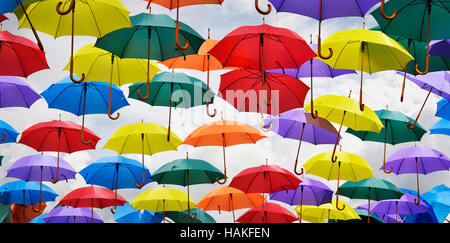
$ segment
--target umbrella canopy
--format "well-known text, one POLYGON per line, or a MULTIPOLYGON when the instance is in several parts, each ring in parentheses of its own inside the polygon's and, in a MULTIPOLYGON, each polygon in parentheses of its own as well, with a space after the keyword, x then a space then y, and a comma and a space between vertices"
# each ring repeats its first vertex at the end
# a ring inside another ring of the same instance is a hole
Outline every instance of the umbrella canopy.
POLYGON ((19 107, 30 108, 32 104, 33 104, 42 97, 35 91, 22 79, 18 77, 14 76, 0 76, 0 108, 11 107, 19 107))
POLYGON ((322 221, 325 219, 346 220, 362 219, 360 217, 354 209, 348 205, 343 201, 339 201, 339 204, 344 205, 343 210, 336 209, 337 202, 334 198, 331 203, 322 204, 318 206, 311 205, 297 206, 295 209, 299 215, 301 209, 301 213, 305 218, 322 221))
POLYGON ((417 206, 414 201, 417 201, 417 197, 409 194, 404 194, 400 199, 396 199, 384 200, 377 202, 371 210, 371 213, 374 213, 376 215, 395 215, 396 220, 394 221, 398 222, 398 215, 412 215, 428 211, 428 207, 421 201, 417 206))
POLYGON ((450 120, 450 101, 446 99, 443 98, 437 102, 437 107, 436 111, 435 116, 440 117, 445 119, 450 120))
POLYGON ((443 40, 438 40, 430 41, 430 58, 431 60, 431 56, 438 56, 450 58, 450 39, 445 39, 443 40))
POLYGON ((6 20, 8 20, 8 19, 4 14, 0 14, 0 23, 1 23, 6 20))
POLYGON ((93 214, 93 218, 91 218, 91 209, 87 208, 76 208, 69 206, 61 206, 52 210, 45 215, 42 219, 47 223, 100 223, 104 223, 100 216, 96 213, 93 214))
POLYGON ((216 223, 216 220, 210 215, 202 209, 200 208, 195 208, 193 209, 189 210, 197 216, 193 219, 188 216, 192 215, 187 210, 180 212, 182 211, 172 211, 166 212, 166 216, 171 219, 174 223, 216 223))
POLYGON ((436 186, 431 189, 422 195, 422 198, 431 204, 431 206, 436 215, 437 221, 443 223, 444 221, 450 212, 450 188, 443 184, 436 186))
POLYGON ((43 202, 55 201, 55 200, 58 195, 55 191, 48 186, 44 184, 39 183, 39 182, 32 181, 16 180, 18 181, 8 182, 0 186, 0 203, 7 204, 17 204, 34 205, 43 202))
POLYGON ((429 130, 430 130, 430 134, 437 134, 450 135, 450 121, 445 119, 441 119, 433 125, 429 130))
POLYGON ((260 205, 247 211, 237 219, 237 222, 242 223, 291 223, 298 219, 292 212, 283 207, 278 204, 270 202, 268 202, 260 205))
POLYGON ((117 223, 161 223, 162 219, 162 215, 159 215, 161 214, 146 210, 137 210, 132 207, 127 201, 123 206, 121 206, 117 207, 117 211, 114 215, 114 218, 117 223))
MULTIPOLYGON (((426 200, 422 198, 421 200, 428 208, 427 212, 424 212, 412 215, 400 215, 405 218, 402 220, 406 223, 439 223, 434 210, 431 204, 426 200)), ((417 191, 408 189, 401 188, 402 192, 406 193, 404 194, 409 194, 414 196, 417 195, 417 191)))
POLYGON ((103 208, 109 207, 115 205, 122 205, 127 201, 121 196, 117 194, 117 196, 112 190, 102 187, 92 185, 88 186, 79 188, 73 190, 67 194, 60 200, 59 205, 65 206, 69 206, 77 208, 80 207, 103 208))
POLYGON ((361 219, 340 220, 336 220, 332 219, 328 222, 332 223, 385 223, 383 220, 374 214, 370 213, 369 214, 367 210, 358 209, 354 209, 357 214, 359 215, 361 219))
POLYGON ((12 126, 5 122, 1 120, 0 121, 0 134, 2 134, 1 138, 0 139, 0 144, 9 143, 15 143, 19 134, 12 126))
MULTIPOLYGON (((41 210, 41 212, 37 212, 33 211, 34 205, 13 204, 14 205, 9 205, 11 209, 12 214, 11 215, 11 219, 10 223, 28 223, 32 221, 32 219, 43 216, 44 215, 41 210)), ((44 208, 46 207, 46 203, 42 203, 44 208)))

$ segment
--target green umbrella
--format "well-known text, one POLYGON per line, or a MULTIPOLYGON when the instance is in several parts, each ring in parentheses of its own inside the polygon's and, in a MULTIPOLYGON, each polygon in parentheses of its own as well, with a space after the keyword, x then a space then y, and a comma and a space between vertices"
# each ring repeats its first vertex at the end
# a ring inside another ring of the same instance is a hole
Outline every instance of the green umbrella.
MULTIPOLYGON (((377 178, 369 178, 356 182, 348 181, 339 187, 339 192, 341 196, 345 196, 354 199, 368 199, 368 208, 367 212, 370 212, 370 200, 381 201, 379 200, 395 199, 399 199, 404 193, 392 183, 388 181, 377 178)), ((370 221, 370 217, 368 217, 368 224, 370 221)))
POLYGON ((0 223, 11 223, 11 216, 12 212, 11 209, 11 205, 7 204, 4 204, 0 203, 0 223))
POLYGON ((386 110, 380 110, 374 111, 379 118, 384 127, 379 133, 372 132, 366 131, 356 131, 348 127, 347 132, 356 136, 362 140, 365 141, 384 142, 384 147, 383 170, 386 173, 392 173, 392 168, 388 172, 385 167, 386 149, 386 144, 396 145, 402 143, 416 141, 420 141, 421 137, 428 131, 419 124, 415 124, 417 125, 412 129, 408 129, 407 125, 406 125, 411 118, 398 111, 391 111, 386 108, 386 110))
MULTIPOLYGON (((166 164, 162 166, 153 173, 152 174, 151 178, 156 181, 160 184, 172 184, 176 185, 187 186, 187 194, 189 199, 189 186, 196 184, 203 184, 207 183, 212 184, 216 182, 216 178, 223 179, 226 177, 224 175, 220 170, 213 166, 209 163, 203 160, 195 159, 189 159, 187 155, 185 159, 178 159, 166 164)), ((190 219, 194 219, 198 216, 195 212, 193 217, 190 213, 190 208, 188 204, 188 216, 190 219)))
POLYGON ((189 215, 188 210, 182 211, 183 212, 173 211, 169 211, 165 213, 167 217, 171 219, 175 223, 216 223, 215 219, 210 215, 200 208, 194 208, 190 210, 193 212, 198 216, 194 219, 191 218, 187 215, 189 215))
MULTIPOLYGON (((186 24, 179 22, 180 34, 180 41, 188 40, 190 44, 188 49, 184 50, 179 49, 175 43, 175 33, 176 23, 174 19, 164 14, 152 14, 142 13, 129 18, 133 27, 129 28, 123 28, 112 32, 101 38, 97 39, 95 46, 112 53, 121 58, 136 58, 148 60, 147 71, 149 74, 150 64, 150 59, 162 61, 173 58, 197 53, 200 47, 205 40, 202 36, 186 24)), ((143 100, 149 99, 149 89, 150 79, 148 76, 147 81, 147 95, 143 98, 138 91, 138 97, 143 100)))
POLYGON ((1 156, 0 154, 0 166, 2 165, 2 161, 4 157, 5 156, 1 156))
POLYGON ((384 223, 384 221, 382 219, 375 215, 371 213, 370 212, 370 217, 367 211, 368 210, 358 209, 354 209, 356 213, 360 216, 361 219, 342 220, 338 220, 332 219, 329 220, 329 223, 361 223, 370 222, 370 219, 375 220, 371 222, 374 223, 384 223))
MULTIPOLYGON (((149 95, 148 99, 141 101, 153 106, 169 106, 169 120, 167 140, 169 141, 170 137, 171 123, 171 109, 173 106, 177 108, 189 108, 206 104, 206 100, 202 99, 207 90, 207 86, 203 81, 183 73, 165 72, 160 72, 154 76, 148 90, 149 95)), ((134 83, 129 88, 129 98, 140 100, 139 96, 139 92, 143 92, 147 87, 145 83, 134 83)), ((210 89, 209 102, 213 102, 215 94, 210 89)))

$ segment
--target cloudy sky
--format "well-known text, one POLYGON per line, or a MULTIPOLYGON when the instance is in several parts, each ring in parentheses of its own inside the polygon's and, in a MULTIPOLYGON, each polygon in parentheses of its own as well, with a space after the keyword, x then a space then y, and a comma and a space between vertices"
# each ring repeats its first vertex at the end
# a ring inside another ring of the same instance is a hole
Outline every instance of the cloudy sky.
MULTIPOLYGON (((220 39, 239 26, 263 24, 263 17, 254 8, 254 1, 242 0, 231 0, 220 5, 202 5, 183 7, 180 11, 181 16, 180 20, 189 25, 206 38, 209 27, 212 39, 220 39)), ((86 115, 86 126, 100 137, 96 150, 83 151, 61 155, 78 171, 102 156, 115 155, 114 151, 102 149, 108 139, 116 130, 124 125, 138 122, 142 119, 146 122, 152 122, 168 127, 168 107, 152 107, 140 101, 129 99, 130 106, 120 109, 121 116, 118 120, 112 121, 105 115, 86 115)), ((405 100, 402 104, 399 100, 402 78, 392 70, 371 74, 364 73, 364 102, 373 110, 385 109, 388 104, 390 110, 400 111, 411 117, 415 117, 428 92, 410 82, 406 82, 405 100)), ((230 182, 232 177, 245 168, 262 165, 268 158, 269 164, 276 164, 289 170, 293 168, 298 141, 285 139, 272 132, 267 132, 268 138, 260 140, 257 144, 233 146, 226 149, 227 157, 227 170, 230 182)), ((183 139, 196 128, 207 122, 222 119, 237 120, 259 128, 259 115, 238 112, 234 107, 217 97, 213 106, 218 110, 218 115, 213 118, 207 117, 204 106, 187 109, 176 109, 172 111, 172 131, 183 139)), ((25 80, 38 94, 70 74, 63 70, 70 58, 70 36, 56 38, 40 32, 41 39, 46 49, 46 56, 50 69, 41 71, 31 75, 25 80)), ((342 150, 362 156, 373 169, 375 176, 392 182, 399 187, 416 190, 416 174, 386 174, 379 170, 383 156, 383 143, 363 142, 352 135, 343 133, 342 150)), ((58 119, 60 113, 63 120, 71 120, 81 125, 81 118, 69 113, 54 109, 49 109, 44 99, 39 99, 30 109, 20 108, 0 108, 0 119, 10 124, 20 133, 35 123, 58 119)), ((176 159, 185 157, 187 151, 192 158, 204 159, 223 171, 222 147, 204 147, 194 148, 183 144, 178 150, 159 153, 145 158, 145 164, 152 172, 164 164, 176 159)), ((265 23, 275 26, 289 28, 308 41, 310 34, 317 36, 317 21, 303 16, 287 13, 277 13, 274 9, 271 14, 265 16, 265 23)), ((359 85, 359 72, 355 74, 341 76, 334 79, 315 78, 314 87, 314 97, 327 94, 346 95, 353 89, 353 98, 358 99, 359 85)), ((369 13, 365 19, 353 17, 327 20, 322 23, 322 40, 337 31, 361 28, 364 21, 367 29, 373 27, 377 24, 369 13)), ((0 171, 0 184, 17 179, 6 177, 7 168, 19 158, 37 153, 34 149, 21 144, 9 144, 0 145, 0 154, 5 156, 0 171)), ((421 193, 425 192, 435 186, 442 184, 450 186, 450 177, 447 170, 419 176, 421 193)), ((56 184, 46 183, 60 195, 55 202, 48 203, 47 212, 66 194, 72 190, 86 185, 82 177, 77 174, 77 179, 56 184)), ((448 155, 449 147, 449 137, 442 135, 431 135, 427 133, 417 145, 436 149, 448 155)), ((440 98, 432 93, 423 111, 419 123, 428 130, 439 119, 435 117, 436 103, 440 98)), ((303 142, 299 163, 303 163, 316 154, 332 150, 332 145, 313 145, 303 142)), ((6 14, 11 19, 2 23, 3 30, 35 40, 30 29, 19 29, 17 18, 12 14, 6 14)), ((197 203, 206 193, 221 185, 191 185, 191 197, 197 203)), ((142 0, 121 0, 130 11, 130 16, 145 12, 146 2, 142 0)), ((118 192, 130 202, 141 192, 161 185, 151 182, 141 189, 122 189, 118 192)), ((219 222, 232 222, 232 213, 211 211, 209 213, 219 222)), ((92 37, 75 36, 75 48, 78 49, 89 43, 94 43, 96 39, 92 37)), ((210 75, 212 89, 217 92, 221 74, 226 71, 213 71, 210 75)), ((415 145, 412 142, 393 146, 387 144, 387 156, 399 149, 415 145)), ((106 222, 114 222, 112 215, 108 209, 95 209, 106 222)), ((164 13, 176 18, 176 12, 154 5, 151 13, 164 13)), ((187 70, 176 70, 193 76, 206 81, 205 73, 187 70)), ((306 176, 325 182, 335 191, 337 182, 310 175, 306 176)), ((354 207, 368 201, 364 200, 350 200, 345 197, 339 197, 354 207)), ((121 90, 128 96, 128 85, 123 85, 121 90)), ((140 155, 124 155, 140 161, 140 155)), ((235 217, 239 217, 246 210, 238 210, 235 217)), ((166 185, 186 191, 182 186, 166 185)), ((309 79, 305 78, 301 80, 309 85, 309 79)), ((294 207, 282 204, 294 212, 294 207)), ((265 0, 260 0, 261 6, 265 6, 265 0)), ((164 66, 160 66, 163 71, 168 70, 164 66)), ((306 103, 311 98, 307 94, 306 103)), ((337 129, 339 124, 334 124, 337 129)))

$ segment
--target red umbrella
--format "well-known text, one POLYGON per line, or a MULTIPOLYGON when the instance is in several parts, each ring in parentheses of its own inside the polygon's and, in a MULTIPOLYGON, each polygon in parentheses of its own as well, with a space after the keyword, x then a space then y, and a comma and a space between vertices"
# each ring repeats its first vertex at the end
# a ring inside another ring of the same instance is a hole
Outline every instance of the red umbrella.
POLYGON ((23 37, 14 35, 7 31, 0 31, 0 75, 5 76, 16 76, 27 77, 33 73, 45 69, 49 69, 44 52, 40 50, 36 44, 30 40, 23 37))
POLYGON ((275 203, 268 202, 260 205, 260 206, 250 209, 237 219, 238 222, 243 223, 292 223, 298 219, 294 214, 285 208, 275 203), (265 215, 262 218, 261 215, 265 215))
MULTIPOLYGON (((0 17, 0 23, 8 19, 5 15, 1 14, 0 17)), ((0 29, 1 31, 1 27, 0 29)))
POLYGON ((57 165, 56 180, 51 180, 52 184, 58 182, 59 178, 59 152, 71 153, 84 150, 96 149, 95 147, 100 138, 87 128, 84 129, 84 134, 81 126, 71 121, 54 120, 49 122, 41 122, 30 127, 23 131, 19 142, 33 148, 39 152, 47 151, 58 152, 58 160, 57 165), (80 136, 85 136, 88 140, 92 139, 89 144, 85 144, 80 140, 80 136))

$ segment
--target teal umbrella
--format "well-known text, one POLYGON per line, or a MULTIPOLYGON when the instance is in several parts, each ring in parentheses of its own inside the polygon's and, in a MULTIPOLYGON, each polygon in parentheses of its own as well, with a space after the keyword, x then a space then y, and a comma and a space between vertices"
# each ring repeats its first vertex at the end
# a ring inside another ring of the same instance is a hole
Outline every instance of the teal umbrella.
MULTIPOLYGON (((189 108, 206 104, 206 102, 203 98, 207 90, 207 86, 203 81, 183 73, 165 72, 160 72, 154 76, 148 90, 149 98, 141 101, 153 106, 165 106, 169 107, 169 123, 168 128, 167 141, 170 141, 171 121, 171 110, 173 106, 180 108, 189 108)), ((129 97, 140 101, 139 93, 144 91, 147 88, 146 83, 134 83, 129 88, 129 97)), ((210 88, 209 102, 212 103, 214 99, 214 94, 210 88)))
POLYGON ((166 216, 176 223, 216 223, 215 219, 201 208, 194 208, 189 210, 194 213, 198 216, 194 219, 192 219, 189 215, 188 210, 182 211, 173 211, 165 212, 166 216))
MULTIPOLYGON (((163 14, 152 14, 143 13, 130 17, 133 27, 120 29, 112 32, 97 40, 95 47, 103 49, 121 58, 132 58, 147 59, 147 73, 149 73, 150 65, 150 59, 162 61, 173 58, 197 53, 201 45, 206 40, 193 29, 184 23, 179 22, 179 35, 180 41, 188 40, 190 44, 186 50, 179 49, 175 43, 175 35, 176 21, 167 15, 163 14)), ((149 99, 149 91, 150 79, 148 76, 146 89, 147 93, 143 98, 138 90, 138 97, 143 100, 149 99)))
POLYGON ((11 221, 11 205, 7 204, 4 204, 0 203, 0 223, 10 223, 11 221))

